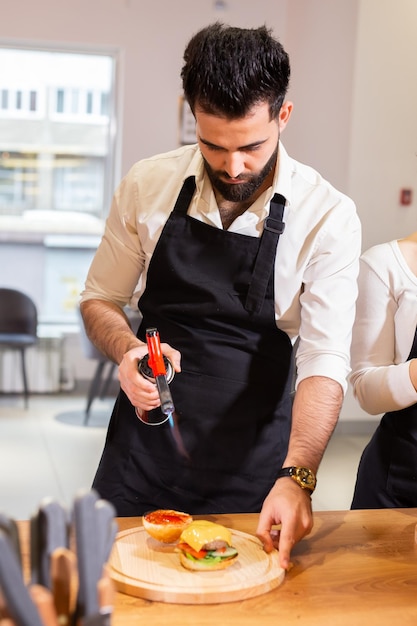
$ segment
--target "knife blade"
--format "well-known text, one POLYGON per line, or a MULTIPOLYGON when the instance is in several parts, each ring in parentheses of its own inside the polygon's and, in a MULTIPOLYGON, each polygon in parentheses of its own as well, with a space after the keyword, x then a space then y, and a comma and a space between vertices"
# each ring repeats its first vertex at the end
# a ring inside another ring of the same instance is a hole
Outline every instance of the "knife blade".
POLYGON ((75 536, 79 578, 79 586, 77 614, 82 619, 99 613, 98 603, 97 584, 101 576, 102 560, 100 553, 100 542, 96 527, 97 516, 95 506, 99 498, 95 491, 79 492, 74 501, 73 512, 73 519, 75 536))
POLYGON ((0 527, 6 534, 9 538, 12 547, 14 551, 18 561, 21 568, 22 566, 22 558, 20 540, 18 528, 17 524, 15 520, 1 513, 0 514, 0 527))
POLYGON ((95 503, 95 507, 97 526, 97 530, 99 546, 99 553, 101 564, 100 577, 101 575, 102 568, 108 560, 118 529, 117 523, 115 521, 115 516, 116 512, 114 506, 106 500, 100 499, 95 503))
POLYGON ((30 580, 31 584, 38 584, 39 582, 40 561, 39 532, 39 524, 38 513, 35 514, 30 517, 30 580))
POLYGON ((51 556, 55 549, 63 547, 68 547, 69 519, 68 513, 61 504, 51 498, 45 498, 40 502, 38 513, 38 529, 39 568, 38 583, 50 589, 52 585, 51 578, 51 556))
POLYGON ((98 613, 97 614, 91 615, 82 619, 80 623, 80 626, 110 626, 111 622, 108 621, 108 617, 109 616, 98 613))
POLYGON ((0 584, 5 601, 11 618, 20 626, 43 626, 40 616, 35 606, 23 581, 21 569, 12 547, 10 541, 4 531, 0 529, 0 584))

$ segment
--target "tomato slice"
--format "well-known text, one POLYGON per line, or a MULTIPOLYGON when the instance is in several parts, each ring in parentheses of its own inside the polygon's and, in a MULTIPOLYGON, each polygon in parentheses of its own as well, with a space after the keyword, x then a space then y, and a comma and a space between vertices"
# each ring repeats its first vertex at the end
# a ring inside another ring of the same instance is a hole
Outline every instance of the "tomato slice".
POLYGON ((179 543, 177 547, 185 552, 189 553, 192 556, 197 559, 201 559, 205 557, 206 556, 208 551, 206 550, 201 550, 197 551, 192 548, 189 544, 185 543, 179 543))

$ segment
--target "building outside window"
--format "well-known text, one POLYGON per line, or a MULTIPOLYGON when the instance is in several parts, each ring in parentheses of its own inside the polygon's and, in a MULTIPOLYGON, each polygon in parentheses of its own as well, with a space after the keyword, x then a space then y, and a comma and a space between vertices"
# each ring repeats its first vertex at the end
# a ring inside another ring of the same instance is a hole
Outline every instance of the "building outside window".
POLYGON ((115 128, 115 58, 110 55, 90 54, 0 47, 0 178, 0 216, 27 217, 28 211, 85 213, 102 221, 106 215, 112 191, 114 165, 113 142, 111 130, 115 128))
POLYGON ((113 191, 115 163, 114 146, 116 123, 115 101, 117 53, 102 54, 5 46, 0 42, 0 285, 20 289, 30 295, 37 303, 40 323, 49 333, 51 325, 78 324, 76 308, 88 268, 102 234, 113 191))

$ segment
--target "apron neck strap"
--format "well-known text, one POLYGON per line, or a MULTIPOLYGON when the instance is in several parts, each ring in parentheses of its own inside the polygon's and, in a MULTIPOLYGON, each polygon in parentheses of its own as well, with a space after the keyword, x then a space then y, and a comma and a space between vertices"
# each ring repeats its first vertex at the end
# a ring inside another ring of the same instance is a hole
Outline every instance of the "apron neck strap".
POLYGON ((270 203, 270 210, 269 215, 265 220, 263 233, 262 234, 253 272, 245 304, 245 309, 251 313, 258 313, 261 311, 270 277, 274 266, 277 246, 280 235, 284 232, 285 225, 283 221, 282 222, 286 199, 280 194, 275 194, 270 203))
POLYGON ((194 176, 190 176, 184 180, 184 182, 180 192, 177 198, 173 211, 179 214, 186 215, 189 206, 196 189, 196 184, 194 176))

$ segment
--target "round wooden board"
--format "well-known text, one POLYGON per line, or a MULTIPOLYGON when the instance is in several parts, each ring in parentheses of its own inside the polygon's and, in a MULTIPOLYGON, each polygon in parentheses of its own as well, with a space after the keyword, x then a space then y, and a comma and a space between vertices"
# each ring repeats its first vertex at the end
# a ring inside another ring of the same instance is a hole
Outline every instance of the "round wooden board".
POLYGON ((185 604, 209 604, 238 601, 263 594, 279 586, 284 579, 285 570, 280 567, 277 552, 269 554, 265 553, 259 540, 254 536, 231 529, 233 543, 239 554, 237 561, 225 570, 201 572, 187 570, 181 564, 174 544, 163 544, 150 537, 141 526, 118 534, 109 560, 110 574, 118 590, 124 593, 145 599, 163 602, 185 604))

